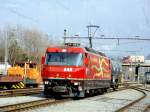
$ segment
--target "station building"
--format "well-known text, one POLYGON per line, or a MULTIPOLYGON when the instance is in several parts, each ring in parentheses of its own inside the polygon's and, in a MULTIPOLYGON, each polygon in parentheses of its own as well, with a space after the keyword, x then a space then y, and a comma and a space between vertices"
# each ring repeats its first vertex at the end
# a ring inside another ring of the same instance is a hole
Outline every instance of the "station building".
POLYGON ((150 72, 150 60, 145 60, 144 56, 126 56, 128 57, 124 57, 122 61, 122 72, 124 75, 124 80, 129 81, 137 81, 144 82, 145 77, 144 76, 145 72, 150 72))

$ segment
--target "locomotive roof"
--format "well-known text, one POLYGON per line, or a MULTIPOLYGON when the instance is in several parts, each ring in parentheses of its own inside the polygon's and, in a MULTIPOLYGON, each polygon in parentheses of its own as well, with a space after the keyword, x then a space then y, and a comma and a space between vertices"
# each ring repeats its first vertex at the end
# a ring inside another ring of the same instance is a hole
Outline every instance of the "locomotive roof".
POLYGON ((107 56, 103 53, 95 50, 91 48, 85 47, 86 51, 92 52, 93 53, 98 54, 105 57, 107 56))
POLYGON ((81 48, 82 49, 89 52, 100 55, 105 57, 107 56, 103 53, 95 50, 91 48, 79 46, 70 46, 66 45, 63 45, 59 46, 52 46, 47 48, 47 50, 50 48, 60 48, 64 49, 69 48, 73 48, 77 49, 75 48, 80 49, 81 48))

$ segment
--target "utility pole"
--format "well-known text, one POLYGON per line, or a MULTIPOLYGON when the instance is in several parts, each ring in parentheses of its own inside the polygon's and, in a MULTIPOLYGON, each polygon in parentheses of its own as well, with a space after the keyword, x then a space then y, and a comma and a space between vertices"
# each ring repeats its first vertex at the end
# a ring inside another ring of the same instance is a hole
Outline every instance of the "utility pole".
POLYGON ((66 31, 68 30, 64 29, 64 46, 66 42, 66 31))
POLYGON ((92 39, 94 36, 96 32, 99 27, 100 26, 94 25, 88 25, 87 28, 88 28, 88 32, 89 44, 90 46, 88 47, 92 48, 92 39), (92 28, 96 28, 93 34, 92 36, 92 30, 91 32, 92 28))

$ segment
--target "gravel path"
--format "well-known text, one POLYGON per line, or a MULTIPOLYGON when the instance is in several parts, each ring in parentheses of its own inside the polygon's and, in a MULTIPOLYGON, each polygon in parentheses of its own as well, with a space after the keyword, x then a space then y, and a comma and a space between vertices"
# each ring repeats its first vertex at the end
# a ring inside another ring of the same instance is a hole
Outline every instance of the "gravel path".
POLYGON ((30 110, 24 112, 84 112, 112 112, 119 108, 124 106, 136 99, 137 99, 143 95, 142 93, 135 90, 129 89, 126 90, 118 91, 111 93, 109 93, 102 95, 97 96, 84 99, 72 101, 67 102, 60 104, 50 106, 40 107, 42 108, 37 108, 33 110, 30 109, 30 110))

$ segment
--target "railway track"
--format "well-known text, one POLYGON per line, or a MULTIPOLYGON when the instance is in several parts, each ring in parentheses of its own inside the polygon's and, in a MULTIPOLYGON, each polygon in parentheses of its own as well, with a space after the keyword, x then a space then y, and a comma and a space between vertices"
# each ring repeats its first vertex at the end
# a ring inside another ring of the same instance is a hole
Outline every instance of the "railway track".
MULTIPOLYGON (((25 89, 19 89, 5 90, 0 90, 0 97, 4 97, 15 96, 28 95, 41 93, 43 90, 42 88, 27 88, 25 89)), ((124 89, 130 87, 130 85, 128 84, 119 84, 123 86, 122 89, 124 89)))
MULTIPOLYGON (((19 112, 24 111, 30 109, 32 109, 42 107, 56 104, 63 103, 67 101, 70 101, 74 99, 71 98, 68 98, 59 100, 51 99, 45 99, 33 101, 20 103, 16 104, 12 104, 8 105, 0 106, 0 112, 18 112, 21 111, 19 112)), ((117 91, 121 90, 123 89, 120 89, 117 91)))
POLYGON ((72 100, 73 99, 68 99, 70 98, 66 99, 59 100, 51 99, 46 99, 34 101, 27 102, 16 104, 1 106, 0 107, 0 112, 15 112, 22 111, 27 109, 31 109, 32 107, 32 109, 37 107, 49 105, 53 105, 56 104, 61 103, 72 100))
POLYGON ((24 89, 20 89, 6 90, 0 90, 0 97, 4 97, 15 96, 25 95, 38 94, 42 92, 44 90, 41 88, 28 88, 24 89))
POLYGON ((131 88, 141 92, 143 93, 143 96, 132 102, 125 106, 120 108, 121 109, 116 110, 116 112, 147 112, 149 110, 150 106, 150 101, 149 103, 150 95, 150 90, 149 89, 145 89, 140 87, 131 87, 131 88))
MULTIPOLYGON (((86 112, 86 111, 91 112, 113 112, 117 109, 123 106, 124 105, 126 105, 131 102, 135 100, 139 97, 143 95, 138 91, 131 89, 126 89, 128 90, 124 90, 108 93, 109 94, 100 95, 92 97, 87 97, 83 99, 75 101, 66 102, 58 105, 50 106, 46 106, 42 107, 42 105, 40 108, 36 108, 32 109, 32 108, 28 110, 25 110, 25 112, 34 112, 38 111, 40 112, 44 111, 45 112, 50 110, 54 112, 56 112, 54 111, 60 112, 58 111, 63 112, 67 111, 72 112, 80 112, 84 110, 86 112), (135 96, 133 95, 135 92, 135 96), (126 98, 127 97, 129 98, 126 98)), ((132 111, 135 112, 137 111, 132 111)))
MULTIPOLYGON (((29 109, 39 107, 39 106, 41 107, 46 105, 50 105, 60 103, 62 103, 69 100, 73 100, 71 99, 64 99, 60 100, 50 99, 41 99, 43 100, 38 100, 34 101, 24 102, 15 104, 11 104, 2 106, 0 106, 0 112, 8 112, 12 111, 12 112, 16 111, 20 111, 29 109)), ((33 94, 33 92, 36 93, 40 93, 38 92, 42 90, 38 88, 33 88, 31 89, 24 89, 8 90, 0 91, 0 93, 1 97, 6 96, 18 95, 22 94, 20 95, 24 94, 22 95, 27 94, 33 94)))
MULTIPOLYGON (((60 100, 50 99, 41 99, 43 100, 38 100, 34 101, 26 102, 16 104, 12 104, 3 106, 0 106, 0 112, 11 112, 9 111, 13 112, 18 111, 16 112, 21 111, 31 109, 39 107, 39 106, 42 107, 46 105, 47 107, 47 105, 51 105, 65 102, 66 101, 70 101, 73 99, 64 99, 60 100)), ((31 93, 26 93, 28 94, 32 94, 32 92, 33 91, 37 90, 34 88, 33 90, 33 87, 31 92, 31 93)), ((19 91, 15 93, 19 93, 19 94, 23 92, 24 95, 25 91, 21 91, 20 93, 19 91)), ((133 85, 131 86, 127 86, 130 87, 137 87, 137 85, 133 85)), ((119 88, 118 91, 121 90, 125 89, 124 86, 123 88, 119 88)))

